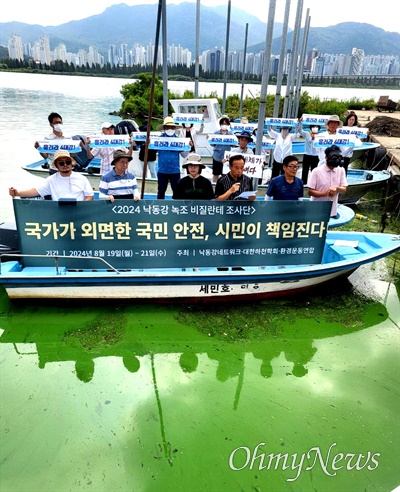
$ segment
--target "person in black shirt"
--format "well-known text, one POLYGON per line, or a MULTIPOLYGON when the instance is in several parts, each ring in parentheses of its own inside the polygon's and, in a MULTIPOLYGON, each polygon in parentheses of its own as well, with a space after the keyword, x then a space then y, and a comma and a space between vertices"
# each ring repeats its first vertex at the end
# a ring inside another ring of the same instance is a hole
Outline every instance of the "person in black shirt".
MULTIPOLYGON (((227 174, 220 177, 216 183, 215 194, 216 200, 229 200, 240 199, 239 197, 243 192, 254 191, 253 188, 252 179, 243 174, 245 163, 244 155, 238 154, 236 155, 232 155, 229 160, 229 164, 230 172, 227 174)), ((250 196, 246 199, 253 200, 256 198, 256 191, 253 195, 250 196)))
POLYGON ((201 175, 201 170, 205 168, 205 166, 201 161, 201 157, 195 153, 190 153, 186 163, 181 167, 187 169, 188 175, 181 179, 178 183, 173 194, 173 199, 196 200, 210 200, 214 198, 214 193, 211 182, 210 180, 201 175))

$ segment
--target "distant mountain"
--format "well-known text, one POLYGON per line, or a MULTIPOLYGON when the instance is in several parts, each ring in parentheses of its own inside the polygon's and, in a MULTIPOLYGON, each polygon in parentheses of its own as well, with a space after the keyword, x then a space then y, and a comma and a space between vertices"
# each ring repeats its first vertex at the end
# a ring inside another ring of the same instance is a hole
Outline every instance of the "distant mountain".
MULTIPOLYGON (((52 50, 61 42, 66 44, 68 51, 76 52, 80 48, 86 49, 90 45, 96 45, 102 54, 106 54, 110 44, 118 45, 125 42, 130 46, 136 43, 146 46, 150 41, 154 44, 157 9, 157 5, 144 5, 128 6, 124 4, 110 6, 101 14, 77 21, 73 21, 57 26, 39 26, 16 22, 0 23, 0 44, 8 46, 8 37, 14 33, 21 36, 24 43, 28 42, 32 44, 44 34, 48 36, 52 50)), ((195 53, 196 3, 186 3, 176 5, 172 4, 168 6, 167 12, 168 44, 181 45, 195 53)), ((222 6, 212 8, 202 6, 200 13, 201 22, 200 45, 200 52, 215 47, 224 47, 226 42, 227 8, 222 6)), ((230 50, 244 49, 245 22, 249 23, 248 43, 258 43, 265 38, 266 25, 257 18, 239 9, 231 8, 230 37, 230 50)), ((276 24, 276 36, 281 34, 282 24, 276 24)))
MULTIPOLYGON (((150 42, 154 43, 157 9, 156 5, 142 5, 130 6, 120 4, 109 7, 101 14, 55 26, 43 26, 14 22, 0 23, 0 45, 7 46, 9 36, 14 33, 20 35, 25 43, 34 43, 43 35, 48 36, 52 50, 61 43, 65 44, 69 52, 76 52, 80 49, 88 49, 89 45, 96 45, 101 53, 106 56, 110 44, 126 43, 130 48, 135 42, 145 46, 150 42)), ((308 50, 315 48, 324 53, 337 53, 350 54, 353 47, 364 49, 366 54, 399 55, 400 41, 400 34, 388 32, 368 24, 354 23, 342 23, 328 28, 310 28, 308 43, 308 50)), ((167 9, 168 44, 180 45, 195 52, 196 4, 186 2, 178 5, 170 4, 167 9)), ((244 45, 245 24, 249 23, 248 51, 257 52, 264 49, 267 26, 256 17, 236 8, 231 8, 230 50, 242 50, 244 45)), ((226 37, 227 6, 207 7, 201 6, 201 15, 200 52, 216 47, 225 47, 226 37)), ((272 52, 276 54, 280 52, 282 24, 277 22, 274 27, 272 52)), ((287 38, 287 46, 291 49, 293 32, 289 31, 287 38)))
MULTIPOLYGON (((388 32, 382 29, 369 24, 351 22, 347 22, 324 28, 310 28, 309 33, 307 47, 307 51, 315 48, 322 53, 347 54, 351 54, 353 47, 363 49, 366 55, 400 55, 400 33, 388 32)), ((273 39, 272 48, 273 53, 279 53, 281 42, 281 37, 273 39)), ((264 48, 264 43, 260 43, 249 47, 249 51, 252 50, 256 52, 264 48)), ((293 32, 287 34, 287 48, 291 50, 293 39, 293 32)), ((303 29, 301 29, 301 40, 303 35, 303 29)))

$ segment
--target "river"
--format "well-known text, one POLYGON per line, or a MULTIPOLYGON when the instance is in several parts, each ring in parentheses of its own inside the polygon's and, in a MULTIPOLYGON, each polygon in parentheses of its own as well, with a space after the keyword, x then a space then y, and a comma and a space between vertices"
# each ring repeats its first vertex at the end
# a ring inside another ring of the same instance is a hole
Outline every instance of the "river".
MULTIPOLYGON (((0 393, 1 435, 0 458, 2 465, 1 492, 63 491, 204 491, 265 490, 303 492, 315 490, 360 492, 366 490, 388 492, 398 486, 399 422, 399 381, 400 285, 389 282, 384 260, 355 272, 349 280, 323 288, 317 293, 293 296, 284 300, 226 306, 163 306, 131 302, 90 303, 37 301, 11 302, 0 288, 0 393)), ((108 114, 121 106, 120 87, 130 80, 1 73, 0 218, 12 219, 12 203, 7 186, 32 186, 37 178, 20 169, 23 164, 39 159, 33 141, 50 132, 46 116, 53 110, 62 114, 68 134, 96 130, 104 120, 118 121, 108 114)))

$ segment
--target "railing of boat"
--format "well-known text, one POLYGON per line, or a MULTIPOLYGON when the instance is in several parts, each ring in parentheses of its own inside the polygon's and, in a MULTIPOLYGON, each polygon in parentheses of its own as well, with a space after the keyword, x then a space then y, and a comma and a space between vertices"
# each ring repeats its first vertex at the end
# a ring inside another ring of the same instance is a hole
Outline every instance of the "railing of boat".
POLYGON ((0 276, 1 274, 1 270, 2 262, 4 257, 23 258, 27 257, 34 258, 45 258, 49 259, 53 258, 55 262, 56 275, 60 275, 59 268, 59 259, 62 258, 66 259, 83 260, 97 260, 102 262, 107 265, 107 267, 115 272, 115 273, 120 274, 120 271, 114 267, 109 263, 101 257, 85 256, 80 256, 58 255, 50 255, 28 254, 23 254, 8 253, 0 255, 0 276))

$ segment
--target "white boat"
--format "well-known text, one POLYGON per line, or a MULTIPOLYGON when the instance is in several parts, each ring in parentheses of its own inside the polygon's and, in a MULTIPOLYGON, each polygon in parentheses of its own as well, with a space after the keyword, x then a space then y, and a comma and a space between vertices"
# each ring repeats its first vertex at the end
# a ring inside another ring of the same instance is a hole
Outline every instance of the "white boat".
MULTIPOLYGON (((400 237, 388 234, 344 232, 328 232, 322 263, 315 265, 236 267, 183 268, 115 269, 109 264, 99 260, 99 269, 85 269, 85 261, 91 258, 80 257, 82 269, 69 269, 63 265, 64 256, 53 256, 53 266, 28 267, 24 268, 19 261, 1 262, 0 284, 3 284, 10 298, 113 299, 150 299, 158 301, 191 302, 202 301, 251 300, 297 293, 319 286, 334 279, 348 276, 361 265, 378 260, 400 249, 400 237)), ((46 257, 46 266, 50 257, 46 257)))
POLYGON ((339 277, 346 277, 361 265, 378 260, 400 249, 400 235, 328 231, 330 202, 240 202, 236 204, 213 202, 140 201, 133 204, 129 201, 55 202, 40 200, 13 200, 22 252, 10 262, 7 254, 0 257, 0 281, 10 298, 49 298, 78 299, 87 298, 201 302, 242 299, 247 300, 297 293, 323 284, 339 277))

